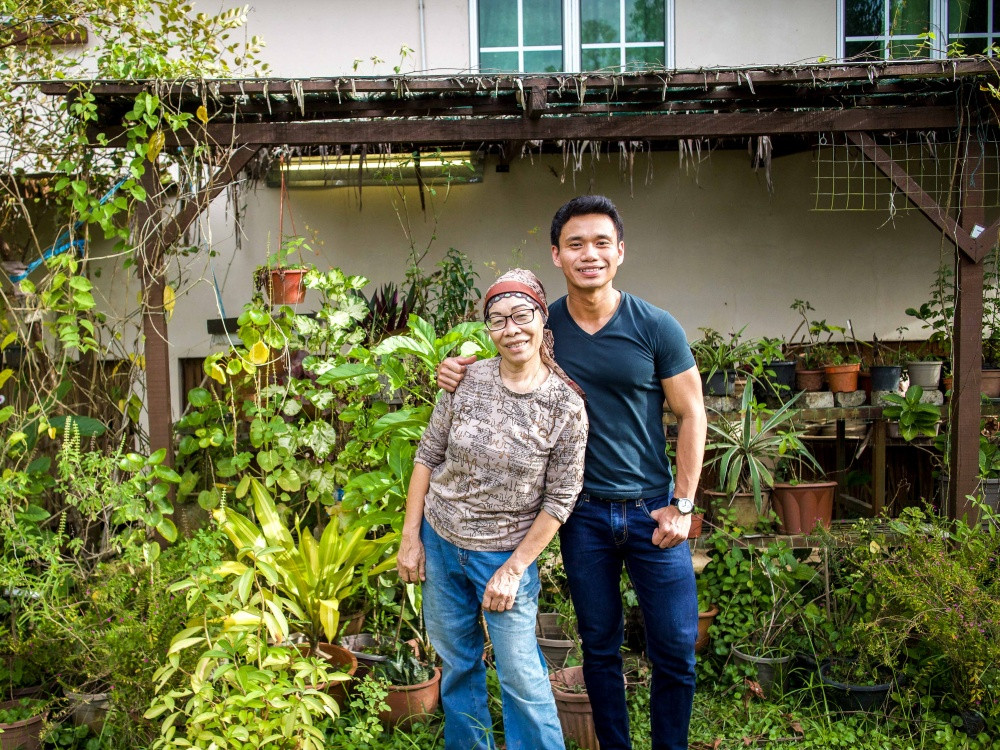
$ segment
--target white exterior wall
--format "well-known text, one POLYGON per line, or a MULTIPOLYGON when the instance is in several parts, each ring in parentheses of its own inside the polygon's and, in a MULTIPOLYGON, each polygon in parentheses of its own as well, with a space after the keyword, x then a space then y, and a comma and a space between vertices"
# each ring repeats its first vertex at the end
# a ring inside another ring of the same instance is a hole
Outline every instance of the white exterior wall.
MULTIPOLYGON (((637 158, 634 199, 618 173, 617 162, 603 161, 561 184, 551 170, 562 171, 559 156, 513 162, 509 174, 497 173, 489 160, 483 184, 454 186, 446 200, 437 199, 438 223, 420 214, 416 188, 405 189, 417 247, 431 246, 427 270, 452 246, 470 255, 484 290, 495 276, 490 261, 502 272, 517 261, 539 273, 553 300, 566 289, 561 273, 551 264, 548 233, 552 213, 566 200, 589 189, 609 195, 621 209, 626 225, 626 260, 619 273, 617 285, 672 311, 693 340, 702 325, 727 331, 747 326, 747 335, 790 335, 798 322, 789 306, 795 298, 811 301, 817 317, 844 326, 850 318, 858 338, 895 338, 895 327, 910 323, 903 311, 924 301, 939 258, 941 239, 928 220, 915 211, 900 212, 891 224, 883 213, 812 212, 814 164, 808 152, 774 161, 775 194, 771 197, 741 151, 717 151, 701 165, 697 177, 680 169, 673 153, 653 156, 653 184, 643 187, 646 157, 637 158)), ((296 226, 316 231, 322 244, 314 260, 318 268, 333 265, 376 282, 402 281, 409 247, 394 206, 401 207, 397 193, 389 188, 364 188, 362 210, 352 189, 290 190, 290 203, 296 226)), ((247 197, 244 250, 234 256, 232 222, 216 210, 208 224, 218 256, 213 262, 228 316, 236 316, 250 295, 252 270, 266 259, 266 236, 277 237, 278 190, 261 187, 247 197)), ((181 357, 206 356, 211 350, 205 319, 219 317, 212 285, 212 268, 205 255, 189 260, 179 288, 189 290, 178 303, 168 327, 174 352, 181 357)), ((924 337, 915 327, 910 337, 924 337)))
MULTIPOLYGON (((679 168, 675 152, 652 156, 653 183, 644 185, 648 156, 636 157, 633 198, 618 172, 617 158, 600 162, 561 182, 562 158, 552 156, 512 162, 509 174, 496 173, 494 160, 487 161, 483 184, 455 186, 445 202, 437 198, 438 223, 421 215, 416 188, 405 189, 416 246, 423 247, 437 234, 424 265, 428 270, 452 246, 470 255, 484 290, 494 276, 489 261, 502 271, 515 262, 515 250, 524 249, 521 263, 537 271, 554 299, 564 291, 564 281, 549 259, 548 225, 555 209, 574 195, 592 191, 608 194, 619 206, 626 221, 626 261, 619 274, 618 285, 674 312, 693 340, 700 325, 727 331, 747 326, 747 335, 789 335, 798 323, 789 306, 794 299, 810 300, 818 317, 843 326, 849 317, 859 338, 894 337, 896 327, 910 323, 903 311, 924 301, 943 246, 939 233, 916 211, 900 212, 891 223, 885 213, 813 213, 813 165, 811 153, 782 157, 773 162, 774 194, 770 196, 742 150, 716 151, 690 175, 679 168)), ((351 75, 354 58, 363 58, 358 74, 390 74, 402 43, 415 51, 403 65, 404 72, 420 69, 419 0, 379 0, 375 2, 258 0, 251 12, 248 33, 263 35, 268 43, 264 53, 277 77, 351 75), (387 61, 373 70, 369 59, 373 54, 387 61)), ((682 67, 793 62, 832 54, 836 47, 835 0, 737 2, 721 0, 675 0, 677 66, 682 67)), ((178 411, 179 357, 201 357, 213 351, 205 320, 221 317, 214 293, 213 270, 219 284, 226 315, 235 317, 250 296, 253 270, 265 260, 268 234, 278 241, 278 191, 261 186, 245 197, 242 252, 234 253, 233 213, 223 194, 199 223, 205 240, 219 255, 179 258, 171 268, 171 282, 178 290, 178 303, 169 324, 175 416, 178 411)), ((298 231, 315 230, 322 242, 314 262, 369 277, 376 284, 403 279, 409 246, 398 217, 399 198, 390 188, 365 188, 362 211, 352 189, 291 190, 291 207, 298 231)), ((426 66, 433 71, 464 70, 469 66, 468 5, 465 0, 425 0, 426 66)), ((118 314, 136 310, 136 285, 123 283, 127 275, 107 260, 104 275, 95 282, 107 308, 118 314)), ((919 339, 925 334, 914 327, 908 335, 919 339)))
POLYGON ((676 42, 676 66, 681 69, 718 66, 771 65, 812 62, 819 56, 835 57, 837 48, 837 0, 694 0, 675 0, 676 42))

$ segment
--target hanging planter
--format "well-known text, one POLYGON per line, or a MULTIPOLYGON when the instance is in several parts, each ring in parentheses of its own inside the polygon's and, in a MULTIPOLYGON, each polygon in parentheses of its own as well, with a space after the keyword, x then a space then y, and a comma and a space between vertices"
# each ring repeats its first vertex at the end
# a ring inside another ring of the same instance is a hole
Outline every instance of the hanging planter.
POLYGON ((306 292, 304 280, 306 269, 279 268, 273 268, 268 270, 268 295, 272 305, 292 305, 299 304, 304 301, 306 292))

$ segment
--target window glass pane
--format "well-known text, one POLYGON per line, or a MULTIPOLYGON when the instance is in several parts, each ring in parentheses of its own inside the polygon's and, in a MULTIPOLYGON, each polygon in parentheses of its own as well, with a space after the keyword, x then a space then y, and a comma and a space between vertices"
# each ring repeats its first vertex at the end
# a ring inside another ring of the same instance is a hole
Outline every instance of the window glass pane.
POLYGON ((896 59, 912 59, 929 58, 931 51, 931 45, 928 41, 922 40, 890 40, 890 44, 889 49, 891 58, 896 59))
POLYGON ((619 48, 613 48, 609 49, 586 49, 582 50, 582 70, 588 71, 600 70, 610 68, 619 68, 621 64, 620 59, 620 52, 619 48))
POLYGON ((930 22, 930 0, 892 0, 890 14, 890 35, 910 35, 919 34, 929 31, 930 22))
POLYGON ((517 0, 479 0, 479 47, 504 47, 517 46, 518 42, 517 25, 517 0))
POLYGON ((626 0, 626 42, 661 42, 665 40, 665 21, 664 0, 626 0))
POLYGON ((543 72, 552 73, 563 72, 563 56, 560 50, 554 51, 525 51, 524 56, 524 72, 529 73, 543 72))
POLYGON ((948 7, 948 28, 950 34, 961 33, 985 33, 988 29, 988 22, 987 13, 989 0, 950 0, 948 7))
POLYGON ((980 55, 985 55, 989 54, 989 46, 987 38, 964 38, 953 40, 950 49, 955 56, 959 55, 959 50, 961 56, 980 55), (955 49, 956 45, 960 49, 955 49))
POLYGON ((581 42, 585 44, 590 43, 607 43, 620 42, 620 0, 581 0, 581 42))
POLYGON ((654 67, 661 68, 665 66, 664 47, 644 47, 642 48, 626 48, 626 67, 630 70, 643 70, 654 67))
POLYGON ((846 57, 854 59, 883 59, 883 52, 884 48, 883 43, 876 41, 870 41, 868 42, 847 42, 845 45, 845 51, 846 57))
POLYGON ((524 35, 524 42, 526 46, 562 45, 562 0, 524 0, 523 5, 524 35))
POLYGON ((516 52, 480 52, 480 71, 485 72, 518 72, 518 56, 516 52))
POLYGON ((884 18, 885 0, 845 0, 845 30, 847 36, 876 36, 884 33, 884 18))

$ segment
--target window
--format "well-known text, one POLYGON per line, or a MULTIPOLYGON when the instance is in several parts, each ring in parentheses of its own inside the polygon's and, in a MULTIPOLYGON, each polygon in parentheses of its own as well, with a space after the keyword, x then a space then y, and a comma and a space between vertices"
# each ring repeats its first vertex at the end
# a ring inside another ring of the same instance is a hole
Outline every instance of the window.
POLYGON ((671 24, 673 0, 471 0, 471 48, 474 52, 473 66, 482 72, 505 72, 546 73, 603 70, 615 71, 665 67, 672 64, 671 24))
POLYGON ((950 52, 966 55, 981 54, 993 55, 992 46, 1000 40, 1000 0, 843 0, 840 6, 841 38, 843 42, 842 57, 866 59, 892 59, 946 57, 950 52))

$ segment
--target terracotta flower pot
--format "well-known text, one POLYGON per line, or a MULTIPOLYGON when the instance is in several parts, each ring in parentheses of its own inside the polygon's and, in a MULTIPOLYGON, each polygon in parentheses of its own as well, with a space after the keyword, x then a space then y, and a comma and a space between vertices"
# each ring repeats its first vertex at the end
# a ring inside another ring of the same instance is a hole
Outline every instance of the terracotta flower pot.
POLYGON ((688 535, 688 539, 700 538, 702 531, 704 517, 704 513, 693 513, 691 517, 691 524, 688 535))
POLYGON ((980 389, 981 393, 989 398, 1000 398, 1000 370, 996 369, 983 369, 981 372, 981 384, 980 389))
POLYGON ((268 286, 269 296, 272 305, 291 305, 301 303, 305 298, 306 289, 304 283, 305 269, 269 268, 269 282, 268 286))
POLYGON ((702 653, 708 646, 710 642, 709 630, 720 610, 717 606, 713 606, 708 610, 704 612, 699 612, 698 632, 695 644, 695 653, 702 653))
POLYGON ((440 701, 440 691, 441 669, 435 666, 433 676, 427 681, 414 685, 403 686, 389 685, 385 701, 390 709, 379 713, 379 718, 386 726, 410 727, 414 722, 424 720, 436 711, 440 701))
POLYGON ((838 483, 831 481, 827 482, 791 484, 776 483, 772 491, 772 505, 779 518, 781 532, 787 534, 801 534, 811 532, 819 522, 826 528, 830 528, 832 517, 834 491, 838 483))
POLYGON ((825 373, 830 392, 853 392, 857 390, 858 376, 860 368, 860 363, 849 363, 849 364, 825 366, 825 373))
POLYGON ((808 391, 819 391, 823 389, 824 375, 824 370, 796 370, 795 377, 796 386, 799 390, 808 391))
POLYGON ((575 666, 557 670, 550 675, 550 682, 565 740, 573 740, 581 750, 600 750, 593 721, 592 709, 584 682, 582 667, 575 666))

